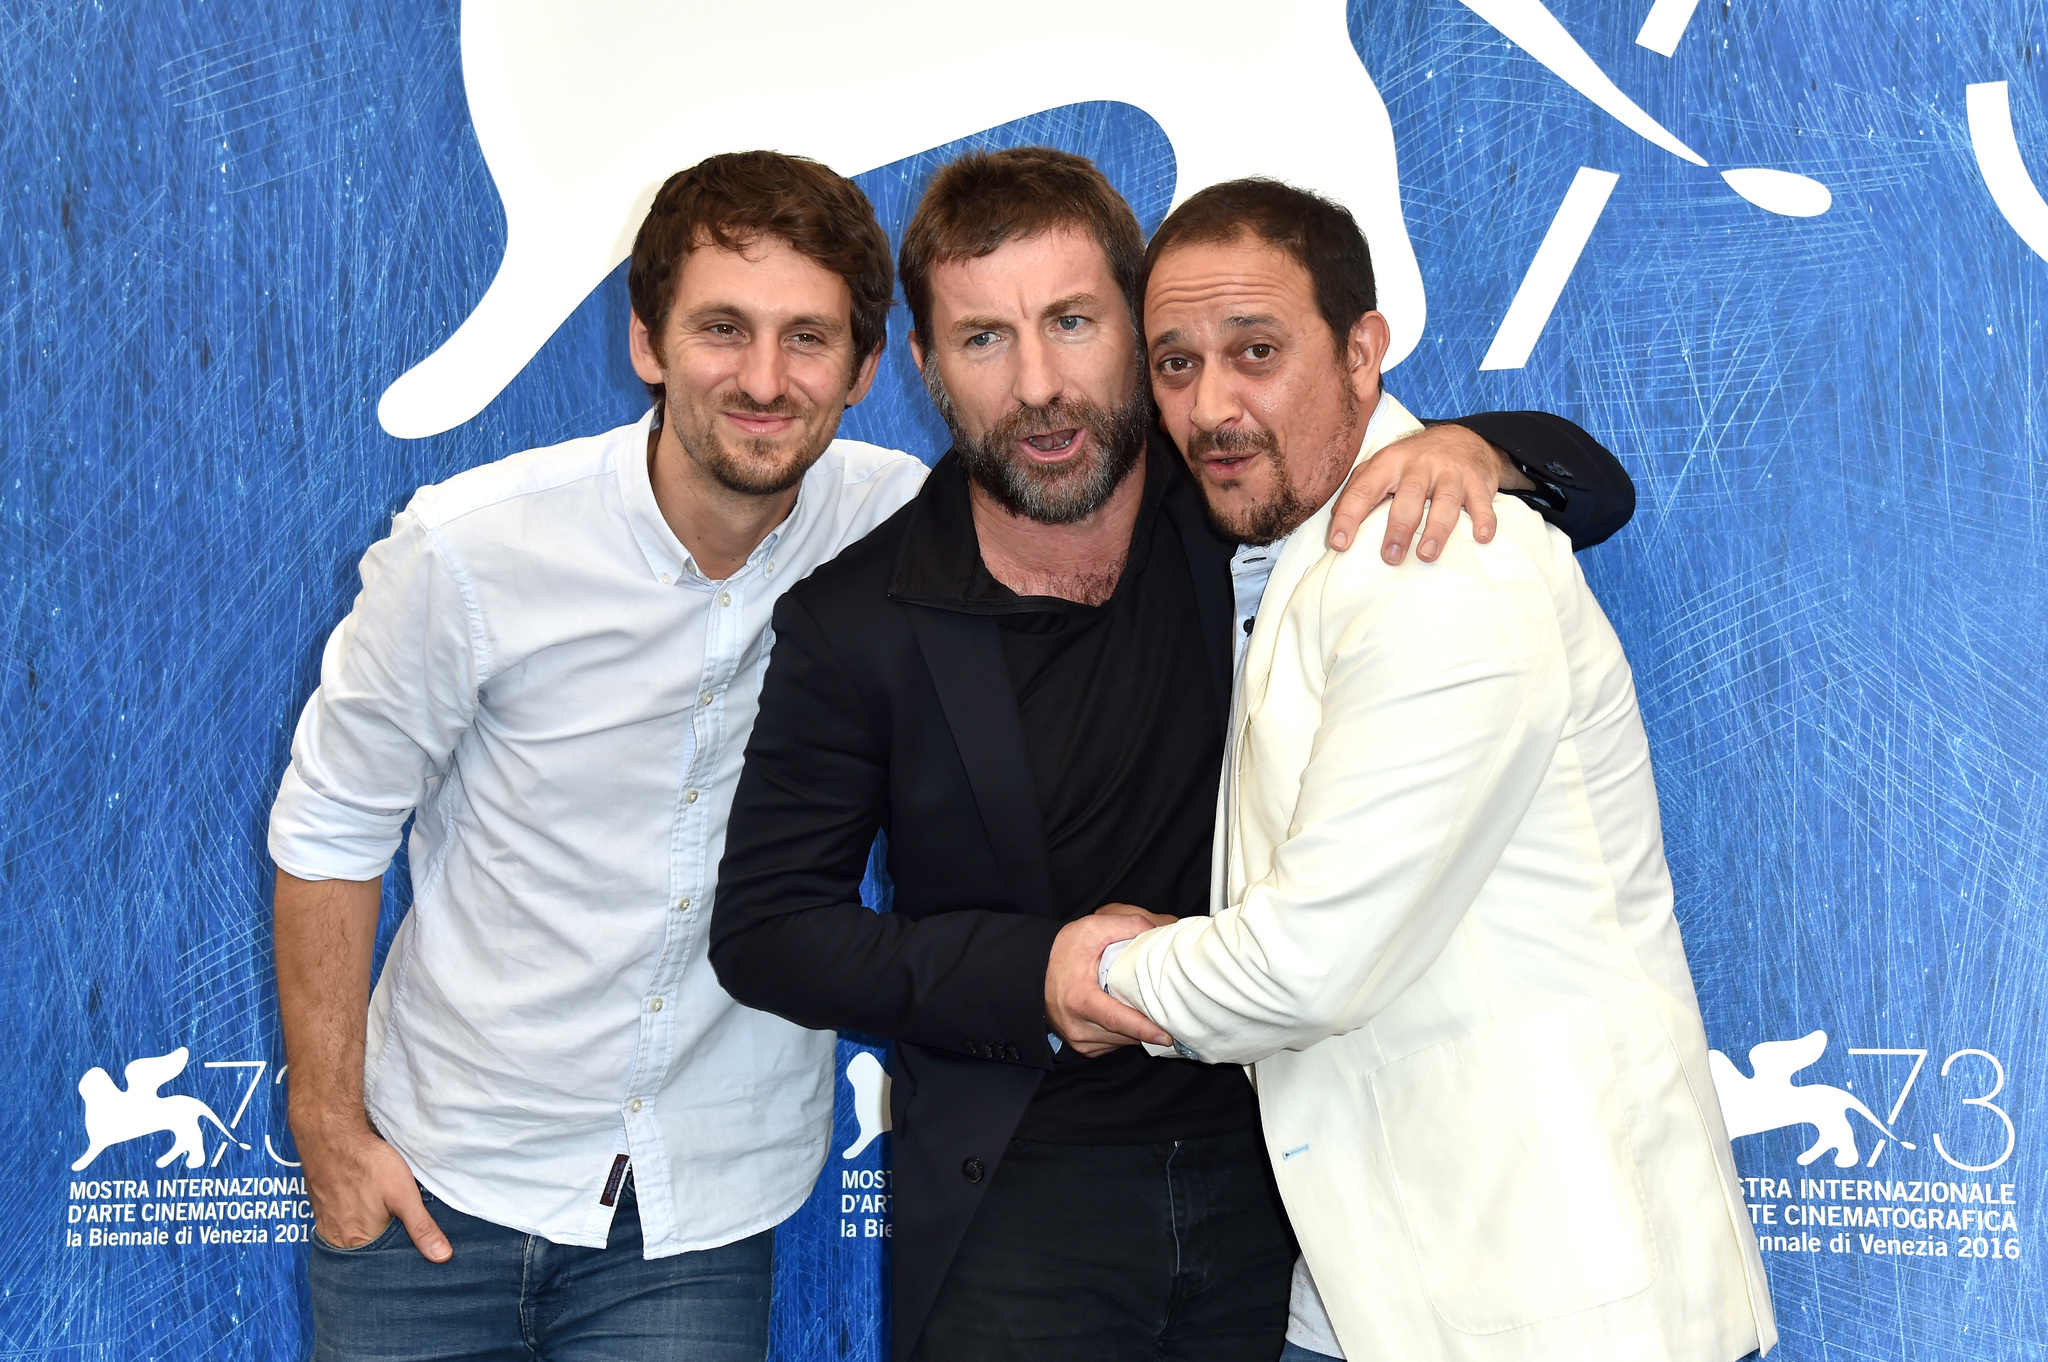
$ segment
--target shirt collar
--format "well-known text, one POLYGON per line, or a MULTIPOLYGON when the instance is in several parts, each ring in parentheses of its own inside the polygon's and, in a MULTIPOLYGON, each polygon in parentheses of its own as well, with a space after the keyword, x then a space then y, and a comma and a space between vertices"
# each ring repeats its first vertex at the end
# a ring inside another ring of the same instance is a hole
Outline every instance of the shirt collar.
MULTIPOLYGON (((708 581, 662 515, 651 486, 649 440, 661 408, 654 407, 625 432, 626 447, 619 451, 617 472, 623 508, 630 529, 653 577, 664 581, 687 578, 708 581)), ((754 548, 747 561, 747 569, 770 556, 786 533, 796 526, 805 512, 805 489, 815 468, 807 472, 788 515, 754 548)))
MULTIPOLYGON (((897 553, 887 592, 890 599, 971 614, 1002 615, 1086 610, 1092 608, 1058 598, 1021 596, 992 577, 983 561, 973 524, 966 469, 954 450, 950 450, 934 468, 914 502, 897 553)), ((1140 562, 1180 455, 1155 428, 1148 441, 1144 491, 1127 558, 1126 579, 1140 562)))

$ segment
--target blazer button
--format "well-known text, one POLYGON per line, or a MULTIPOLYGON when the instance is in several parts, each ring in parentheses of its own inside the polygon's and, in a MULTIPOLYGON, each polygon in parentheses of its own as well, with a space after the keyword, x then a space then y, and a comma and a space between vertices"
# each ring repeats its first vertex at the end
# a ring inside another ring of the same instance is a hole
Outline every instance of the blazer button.
POLYGON ((985 1171, 983 1163, 979 1159, 969 1158, 963 1162, 961 1170, 965 1179, 971 1183, 978 1183, 983 1179, 985 1171))
POLYGON ((1004 1046, 1004 1057, 1009 1060, 1014 1061, 1019 1060, 1019 1052, 1015 1046, 1004 1046))

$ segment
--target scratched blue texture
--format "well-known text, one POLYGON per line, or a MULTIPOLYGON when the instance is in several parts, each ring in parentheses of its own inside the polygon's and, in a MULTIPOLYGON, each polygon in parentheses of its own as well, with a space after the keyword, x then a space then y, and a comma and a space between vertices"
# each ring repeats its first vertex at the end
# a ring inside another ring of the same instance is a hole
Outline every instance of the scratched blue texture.
MULTIPOLYGON (((1559 0, 1551 8, 1621 86, 1714 164, 1792 169, 1829 185, 1835 206, 1818 219, 1778 219, 1621 127, 1453 0, 1352 7, 1352 35, 1394 118, 1407 218, 1430 296, 1427 335, 1389 385, 1421 412, 1540 405, 1580 420, 1622 455, 1643 493, 1635 524, 1582 561, 1634 660, 1660 776, 1668 848, 1712 1042, 1740 1060, 1753 1043, 1827 1031, 1827 1055, 1801 1078, 1849 1086, 1885 1115, 1912 1060, 1849 1048, 1928 1051, 1880 1165, 1851 1174, 2015 1185, 2018 1260, 1767 1253, 1787 1359, 2048 1357, 2037 1216, 2048 785, 2037 729, 2048 699, 2042 534, 2044 263, 1999 218, 1976 171, 1962 108, 1966 83, 2007 79, 2027 163, 2048 184, 2047 19, 2029 0, 1933 0, 1923 5, 1703 3, 1670 60, 1632 44, 1646 6, 1559 0), (1617 171, 1620 182, 1526 369, 1482 374, 1476 367, 1575 169, 1617 171), (2006 1132, 1986 1106, 1991 1063, 2002 1064, 2015 1151, 1992 1172, 2006 1132)), ((0 1082, 11 1098, 0 1165, 0 1358, 288 1358, 304 1350, 303 1246, 66 1249, 69 1166, 85 1147, 78 1076, 188 1045, 193 1064, 174 1086, 235 1117, 237 1146, 208 1143, 215 1176, 289 1172, 268 935, 264 818, 323 639, 353 596, 355 561, 415 487, 512 451, 631 420, 643 399, 624 357, 625 291, 615 273, 480 418, 433 440, 395 441, 374 420, 383 386, 445 338, 480 297, 501 258, 505 222, 467 120, 454 6, 319 2, 290 8, 144 0, 125 6, 20 3, 0 26, 0 343, 0 994, 9 1031, 0 1082)), ((779 1235, 776 1358, 881 1358, 887 1266, 880 1240, 840 1237, 842 1172, 884 1166, 886 1139, 854 1160, 844 1081, 832 1153, 818 1192, 779 1235)), ((1022 120, 975 142, 1053 142, 1097 157, 1152 226, 1173 189, 1173 151, 1143 113, 1096 103, 1022 120)), ((899 312, 882 378, 845 433, 933 456, 944 440, 902 351, 899 312)), ((926 173, 956 146, 863 176, 887 227, 899 233, 926 173)), ((1745 1174, 1798 1180, 1799 1129, 1738 1139, 1745 1174)), ((88 1176, 154 1178, 161 1137, 105 1152, 88 1176)), ((406 907, 403 874, 387 899, 386 936, 406 907)))

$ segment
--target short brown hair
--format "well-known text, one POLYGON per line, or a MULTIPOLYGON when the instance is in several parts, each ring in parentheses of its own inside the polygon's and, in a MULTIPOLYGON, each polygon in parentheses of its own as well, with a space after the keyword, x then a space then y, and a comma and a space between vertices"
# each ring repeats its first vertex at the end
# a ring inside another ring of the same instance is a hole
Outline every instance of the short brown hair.
POLYGON ((1368 244, 1353 215, 1340 204, 1274 179, 1255 177, 1224 182, 1199 191, 1171 213, 1154 234, 1146 253, 1142 274, 1147 281, 1162 253, 1177 245, 1230 242, 1249 235, 1294 257, 1310 276, 1318 308, 1341 351, 1357 319, 1376 308, 1376 290, 1368 244))
POLYGON ((887 316, 893 300, 893 278, 888 239, 866 197, 854 183, 816 161, 770 150, 717 154, 671 176, 659 190, 635 238, 626 279, 632 308, 659 344, 674 299, 677 277, 689 253, 704 244, 735 252, 761 236, 774 237, 845 281, 851 293, 856 366, 885 345, 887 316))
POLYGON ((899 258, 899 272, 915 330, 929 341, 932 271, 937 265, 990 254, 1006 243, 1066 227, 1088 231, 1101 246, 1136 324, 1139 274, 1143 258, 1144 237, 1131 207, 1089 159, 1049 147, 1023 147, 993 152, 971 152, 942 167, 931 179, 905 234, 899 258))

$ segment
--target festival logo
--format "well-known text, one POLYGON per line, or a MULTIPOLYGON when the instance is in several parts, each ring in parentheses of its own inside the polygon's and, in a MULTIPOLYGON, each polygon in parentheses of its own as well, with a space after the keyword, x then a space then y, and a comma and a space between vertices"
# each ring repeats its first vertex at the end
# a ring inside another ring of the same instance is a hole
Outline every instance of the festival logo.
POLYGON ((1881 1117, 1850 1090, 1857 1084, 1793 1083, 1794 1076, 1822 1059, 1830 1045, 1827 1031, 1816 1030, 1796 1039, 1761 1042, 1750 1049, 1747 1076, 1722 1051, 1709 1051, 1709 1063, 1731 1140, 1789 1128, 1810 1127, 1815 1136, 1795 1161, 1803 1170, 1830 1152, 1837 1176, 1793 1175, 1756 1162, 1765 1149, 1736 1147, 1744 1191, 1759 1247, 1766 1253, 1978 1258, 2010 1264, 2024 1257, 2023 1186, 2006 1167, 2017 1147, 2013 1118, 1997 1103, 2006 1086, 2005 1066, 1993 1053, 1973 1046, 1955 1050, 1934 1070, 1938 1093, 1919 1081, 1931 1051, 1916 1047, 1845 1047, 1868 1091, 1880 1093, 1895 1082, 1895 1094, 1881 1117), (1866 1158, 1858 1142, 1859 1125, 1874 1139, 1866 1158), (1892 1157, 1880 1171, 1879 1161, 1892 1146, 1909 1153, 1892 1157), (1939 1127, 1910 1141, 1901 1135, 1939 1127))
POLYGON ((855 1159, 881 1134, 891 1128, 890 1100, 891 1080, 874 1053, 863 1050, 847 1063, 845 1075, 853 1093, 853 1111, 859 1130, 856 1142, 842 1152, 842 1159, 855 1159))
MULTIPOLYGON (((187 1168, 198 1169, 207 1163, 200 1123, 203 1117, 231 1141, 235 1137, 212 1108, 198 1098, 182 1094, 162 1095, 157 1090, 184 1072, 190 1054, 184 1046, 162 1056, 138 1058, 125 1066, 126 1090, 117 1088, 105 1068, 94 1066, 79 1080, 78 1089, 84 1103, 84 1120, 89 1142, 87 1150, 71 1165, 72 1171, 83 1171, 111 1146, 165 1132, 174 1135, 172 1146, 155 1161, 161 1169, 183 1155, 187 1168)), ((234 1141, 244 1150, 250 1146, 234 1141)))
MULTIPOLYGON (((886 1166, 841 1167, 839 1174, 839 1208, 838 1237, 842 1240, 884 1240, 892 1237, 892 1172, 886 1166)), ((843 1072, 851 1093, 850 1107, 841 1111, 852 1116, 858 1128, 856 1138, 841 1154, 842 1160, 853 1161, 872 1147, 881 1134, 891 1129, 890 1099, 891 1079, 876 1054, 863 1048, 847 1059, 843 1072)), ((878 1150, 872 1162, 885 1163, 878 1150)))
MULTIPOLYGON (((1166 133, 1175 154, 1175 203, 1207 184, 1256 173, 1318 191, 1352 208, 1371 246, 1380 304, 1393 332, 1384 367, 1394 368, 1420 341, 1425 321, 1424 287, 1403 220, 1393 132, 1385 105, 1351 44, 1344 0, 1264 8, 1256 25, 1225 0, 1189 0, 1162 24, 1154 7, 1129 0, 1045 0, 1021 27, 1005 11, 936 0, 889 0, 858 6, 764 2, 742 7, 632 0, 566 6, 533 0, 463 6, 463 72, 471 119, 508 220, 504 261, 481 301, 445 343, 391 383, 379 402, 379 423, 399 438, 429 437, 470 420, 491 401, 600 281, 628 254, 638 224, 666 176, 717 152, 766 146, 811 156, 853 176, 1060 105, 1114 100, 1146 111, 1166 133), (655 49, 710 67, 754 50, 764 30, 789 35, 777 49, 779 79, 810 97, 777 101, 676 101, 663 83, 626 78, 622 54, 655 49), (982 82, 971 99, 877 99, 875 70, 973 70, 993 50, 1016 70, 1060 70, 1059 82, 982 82), (1249 119, 1216 89, 1260 89, 1261 117, 1249 119), (1275 125, 1332 130, 1326 137, 1272 137, 1275 125), (860 108, 861 117, 818 118, 817 109, 860 108)), ((1605 113, 1660 149, 1706 171, 1708 161, 1634 102, 1539 0, 1463 0, 1469 9, 1605 113)), ((1564 197, 1480 368, 1523 367, 1619 177, 1583 166, 1564 197)), ((1769 167, 1734 167, 1719 172, 1733 192, 1770 213, 1804 218, 1829 211, 1833 193, 1815 179, 1769 167)), ((1670 58, 1693 15, 1693 0, 1657 0, 1636 42, 1670 58)))
POLYGON ((377 408, 383 429, 404 439, 433 435, 471 419, 504 388, 586 296, 624 259, 657 188, 670 174, 715 153, 763 146, 812 157, 854 176, 1053 108, 1109 100, 1143 109, 1172 142, 1178 201, 1207 184, 1251 174, 1277 176, 1349 204, 1370 241, 1381 307, 1393 329, 1389 368, 1416 346, 1425 324, 1422 279, 1403 222, 1391 119, 1349 38, 1345 0, 1263 7, 1253 23, 1239 4, 1194 0, 1163 21, 1157 7, 1128 0, 1042 0, 1023 24, 1009 9, 933 0, 824 5, 777 0, 744 5, 612 0, 566 5, 545 0, 499 0, 462 6, 463 75, 471 121, 507 218, 505 258, 482 299, 446 342, 390 385, 377 408), (693 70, 717 70, 757 61, 764 34, 775 34, 776 86, 802 98, 678 100, 670 83, 635 76, 635 54, 659 52, 693 70), (1058 71, 1057 80, 971 80, 972 97, 901 97, 879 72, 959 73, 984 71, 992 52, 1012 71, 1058 71), (1257 118, 1218 90, 1259 90, 1257 118), (1273 136, 1275 127, 1331 130, 1329 137, 1273 136))
MULTIPOLYGON (((112 1148, 168 1134, 172 1143, 153 1163, 170 1174, 152 1179, 133 1176, 134 1168, 68 1181, 62 1243, 69 1250, 155 1249, 186 1245, 208 1248, 308 1242, 312 1213, 298 1165, 266 1132, 260 1153, 237 1133, 272 1067, 268 1060, 209 1060, 202 1069, 240 1071, 245 1077, 239 1102, 225 1119, 213 1105, 191 1094, 159 1091, 186 1072, 191 1052, 183 1045, 166 1054, 135 1059, 124 1067, 125 1089, 102 1067, 92 1067, 78 1082, 88 1147, 69 1167, 83 1173, 112 1148), (218 1134, 208 1158, 208 1139, 218 1134)), ((279 1065, 270 1081, 273 1087, 284 1083, 286 1068, 279 1065)))
MULTIPOLYGON (((1834 1151, 1834 1165, 1840 1168, 1855 1167, 1860 1161, 1858 1145, 1847 1115, 1852 1110, 1889 1138, 1893 1133, 1853 1094, 1828 1084, 1793 1085, 1791 1076, 1819 1060, 1828 1043, 1826 1031, 1817 1030, 1798 1040, 1762 1042, 1748 1053, 1753 1076, 1745 1077, 1722 1051, 1709 1051, 1709 1064, 1731 1139, 1802 1124, 1814 1127, 1818 1138, 1796 1160, 1801 1167, 1810 1165, 1826 1151, 1834 1151)), ((1902 1141, 1903 1148, 1916 1148, 1902 1141)))

